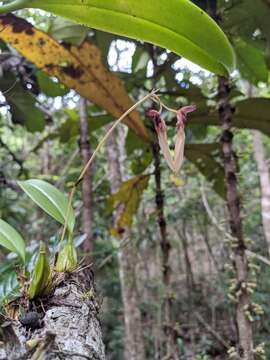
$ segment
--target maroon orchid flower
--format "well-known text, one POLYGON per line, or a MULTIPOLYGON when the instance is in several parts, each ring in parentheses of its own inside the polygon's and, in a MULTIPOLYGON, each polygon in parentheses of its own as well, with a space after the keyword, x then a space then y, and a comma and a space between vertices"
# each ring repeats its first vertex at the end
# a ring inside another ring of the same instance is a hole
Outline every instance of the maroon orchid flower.
POLYGON ((173 158, 169 148, 167 136, 167 130, 166 125, 164 120, 161 116, 160 112, 153 109, 148 111, 147 115, 153 119, 155 124, 155 130, 156 130, 161 150, 167 163, 173 172, 178 173, 183 163, 184 157, 185 133, 184 129, 186 124, 187 118, 187 114, 196 110, 196 105, 188 105, 190 106, 185 106, 179 109, 177 112, 176 136, 175 143, 174 155, 173 158))

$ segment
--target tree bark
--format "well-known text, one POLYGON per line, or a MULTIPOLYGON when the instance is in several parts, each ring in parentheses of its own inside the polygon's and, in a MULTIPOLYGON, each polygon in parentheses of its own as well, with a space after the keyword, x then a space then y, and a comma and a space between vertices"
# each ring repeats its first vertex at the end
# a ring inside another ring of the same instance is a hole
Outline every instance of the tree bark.
POLYGON ((253 137, 254 153, 257 165, 257 168, 260 181, 261 191, 261 209, 263 228, 265 237, 267 244, 269 257, 270 255, 270 181, 269 170, 265 154, 265 150, 263 145, 262 136, 259 132, 253 130, 253 137))
POLYGON ((162 277, 164 288, 164 300, 163 307, 164 321, 163 325, 164 341, 162 345, 161 354, 167 358, 165 359, 178 359, 177 331, 176 331, 174 322, 172 318, 172 312, 173 302, 171 290, 171 277, 170 256, 171 244, 167 236, 167 226, 164 213, 164 197, 162 189, 161 180, 160 157, 160 151, 158 143, 154 143, 152 147, 154 160, 155 172, 154 171, 156 190, 156 195, 155 197, 158 221, 160 233, 160 243, 162 262, 162 277))
POLYGON ((24 314, 20 317, 20 321, 16 321, 10 322, 4 319, 0 324, 0 360, 7 360, 86 360, 105 360, 105 354, 100 325, 98 318, 99 305, 96 300, 92 272, 88 269, 75 274, 66 276, 56 289, 53 295, 49 298, 38 301, 24 314))
POLYGON ((230 81, 223 77, 219 77, 219 116, 222 129, 222 134, 221 141, 223 150, 227 203, 230 221, 231 236, 237 241, 233 248, 234 262, 237 284, 240 290, 240 294, 238 298, 236 309, 236 319, 238 330, 239 341, 238 354, 241 359, 246 360, 254 360, 253 349, 253 336, 252 325, 245 313, 250 304, 249 295, 246 288, 248 277, 248 260, 245 252, 246 248, 242 228, 242 221, 240 213, 240 199, 237 191, 236 164, 235 156, 232 145, 233 135, 231 131, 233 116, 232 108, 229 102, 230 86, 230 81))
MULTIPOLYGON (((125 333, 125 340, 124 344, 125 352, 124 356, 126 360, 145 360, 145 352, 143 336, 141 313, 139 307, 139 296, 137 288, 135 271, 136 263, 136 252, 135 245, 132 241, 130 231, 128 228, 124 228, 119 235, 119 247, 118 256, 119 272, 121 287, 121 292, 124 311, 125 333)), ((119 159, 123 159, 123 153, 121 155, 115 132, 107 141, 108 169, 108 176, 110 181, 111 191, 113 194, 118 190, 122 182, 123 176, 121 169, 121 164, 119 159)), ((121 211, 121 207, 114 212, 114 219, 118 219, 118 215, 121 211)))
POLYGON ((184 254, 185 263, 186 277, 186 281, 187 289, 188 293, 195 289, 195 283, 192 268, 192 266, 188 250, 188 242, 186 224, 186 222, 183 218, 181 229, 182 227, 182 233, 180 233, 180 230, 176 230, 178 236, 182 243, 182 247, 184 254))
MULTIPOLYGON (((92 221, 92 203, 93 199, 92 184, 92 171, 90 166, 83 179, 82 184, 83 213, 83 222, 82 227, 85 234, 86 238, 83 244, 83 249, 86 254, 88 260, 90 260, 94 245, 93 244, 92 221)), ((85 166, 91 156, 91 149, 89 141, 88 114, 87 116, 87 100, 81 97, 80 100, 80 138, 79 143, 82 161, 82 165, 85 166)))

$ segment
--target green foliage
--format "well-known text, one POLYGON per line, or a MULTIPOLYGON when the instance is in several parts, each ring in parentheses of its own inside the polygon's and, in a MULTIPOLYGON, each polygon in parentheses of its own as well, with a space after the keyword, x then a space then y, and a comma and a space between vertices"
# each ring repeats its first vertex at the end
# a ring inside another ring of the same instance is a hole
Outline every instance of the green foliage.
MULTIPOLYGON (((267 135, 270 136, 270 119, 269 115, 270 111, 270 99, 266 98, 252 98, 239 101, 234 104, 235 108, 233 119, 233 126, 242 129, 253 129, 258 130, 267 135)), ((190 124, 198 124, 206 126, 213 125, 218 126, 219 122, 218 113, 213 111, 212 112, 210 108, 207 112, 200 114, 190 115, 190 124)))
MULTIPOLYGON (((67 120, 61 125, 58 131, 59 133, 59 137, 61 142, 65 143, 75 139, 79 136, 79 116, 77 112, 71 110, 67 110, 66 113, 68 116, 67 120)), ((113 118, 109 115, 92 115, 90 112, 88 119, 88 120, 89 135, 93 132, 106 125, 113 121, 113 118)))
POLYGON ((125 147, 127 155, 131 161, 131 165, 130 165, 132 173, 136 175, 142 174, 148 166, 152 163, 153 157, 151 149, 151 147, 140 138, 131 130, 129 130, 127 136, 126 135, 125 147))
POLYGON ((33 95, 28 91, 23 88, 16 77, 10 73, 5 73, 0 82, 0 89, 5 97, 10 108, 12 120, 15 124, 20 124, 24 125, 30 132, 41 131, 45 128, 45 122, 44 115, 40 109, 35 106, 36 101, 33 95))
MULTIPOLYGON (((137 0, 113 1, 89 0, 83 4, 80 0, 68 0, 61 4, 54 0, 49 0, 45 2, 41 0, 32 0, 30 1, 18 1, 17 9, 24 7, 32 7, 42 9, 67 18, 80 23, 97 29, 146 41, 166 48, 208 69, 213 72, 225 75, 234 69, 234 56, 233 51, 226 37, 217 25, 210 17, 191 2, 187 0, 171 0, 169 4, 167 0, 151 1, 137 0), (204 29, 203 33, 200 29, 204 29)), ((2 7, 1 12, 10 11, 10 7, 2 7)), ((16 0, 14 3, 14 9, 16 9, 16 0)))
POLYGON ((51 36, 57 40, 61 40, 67 43, 78 46, 82 44, 86 37, 89 30, 85 27, 68 20, 64 19, 60 17, 55 17, 51 22, 48 32, 51 36))
POLYGON ((234 41, 234 47, 237 57, 237 65, 243 77, 252 83, 256 85, 259 81, 267 82, 268 78, 268 70, 266 66, 264 53, 259 49, 247 43, 240 39, 234 41))
POLYGON ((0 245, 4 247, 6 249, 12 252, 14 252, 21 258, 24 263, 25 261, 25 243, 23 239, 19 233, 12 227, 7 223, 1 219, 0 220, 0 245))
POLYGON ((219 144, 187 144, 185 148, 185 155, 189 161, 193 163, 212 185, 214 190, 223 198, 225 198, 224 170, 220 162, 217 161, 216 158, 220 158, 220 153, 221 149, 219 144))
POLYGON ((243 77, 256 84, 259 81, 267 81, 266 71, 267 73, 267 61, 265 51, 267 49, 270 39, 269 23, 270 9, 269 4, 263 0, 246 0, 231 2, 222 1, 224 9, 224 23, 223 27, 227 34, 231 36, 234 41, 235 37, 237 42, 233 41, 237 56, 239 68, 243 77))
POLYGON ((146 75, 147 65, 150 59, 148 52, 144 51, 146 50, 140 47, 137 47, 135 52, 132 58, 132 72, 135 73, 139 72, 140 71, 143 73, 139 75, 146 75))
POLYGON ((47 96, 50 97, 64 96, 68 93, 69 89, 68 89, 57 81, 55 81, 44 73, 43 71, 38 71, 36 77, 37 75, 37 78, 40 90, 47 96))
POLYGON ((18 183, 23 190, 35 203, 56 220, 64 225, 66 216, 68 215, 67 224, 68 228, 71 234, 74 228, 75 222, 75 217, 73 209, 70 207, 68 210, 68 201, 64 194, 59 191, 59 190, 49 183, 42 180, 34 179, 30 179, 32 180, 20 181, 18 183))

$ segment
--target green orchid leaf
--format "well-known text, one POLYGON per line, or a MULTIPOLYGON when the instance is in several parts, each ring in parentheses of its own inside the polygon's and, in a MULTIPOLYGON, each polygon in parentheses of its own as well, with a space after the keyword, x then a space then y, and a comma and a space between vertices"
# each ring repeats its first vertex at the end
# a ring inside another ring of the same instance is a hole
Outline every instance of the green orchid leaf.
POLYGON ((44 10, 96 29, 141 40, 155 44, 168 49, 182 56, 215 73, 226 75, 234 69, 234 55, 233 50, 227 38, 215 22, 205 12, 188 0, 118 0, 46 0, 17 0, 0 8, 0 13, 26 8, 36 8, 44 10))
POLYGON ((68 218, 67 225, 69 232, 72 233, 74 228, 75 221, 75 217, 73 209, 71 207, 68 212, 68 200, 64 194, 62 193, 55 187, 49 183, 42 180, 34 179, 23 181, 19 181, 18 184, 27 195, 40 207, 52 217, 60 223, 63 224, 65 223, 65 218, 68 213, 68 218))
POLYGON ((17 254, 22 259, 24 263, 25 261, 25 243, 23 239, 19 233, 11 226, 7 223, 1 219, 0 220, 0 245, 4 247, 6 249, 17 254))

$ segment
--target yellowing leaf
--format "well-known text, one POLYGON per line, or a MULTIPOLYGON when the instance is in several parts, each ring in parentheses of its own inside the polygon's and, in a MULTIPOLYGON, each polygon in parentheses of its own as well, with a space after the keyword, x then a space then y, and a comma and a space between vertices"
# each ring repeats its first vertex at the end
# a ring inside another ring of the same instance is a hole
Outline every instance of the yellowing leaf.
POLYGON ((112 195, 109 201, 112 206, 112 209, 119 209, 117 214, 116 225, 112 232, 113 235, 121 235, 124 229, 132 226, 133 217, 136 213, 140 203, 141 198, 143 191, 147 188, 149 180, 149 175, 143 175, 141 176, 137 176, 123 183, 119 189, 116 193, 112 195))
MULTIPOLYGON (((28 22, 11 14, 8 14, 0 17, 0 39, 8 43, 18 51, 26 58, 49 75, 57 77, 61 83, 77 91, 80 95, 101 107, 114 117, 118 118, 128 109, 134 104, 125 89, 123 83, 117 76, 106 69, 102 62, 100 50, 94 45, 86 41, 78 47, 61 45, 54 39, 44 32, 35 28, 28 22)), ((146 140, 149 140, 149 135, 137 111, 134 111, 125 118, 124 122, 140 136, 146 140)))

